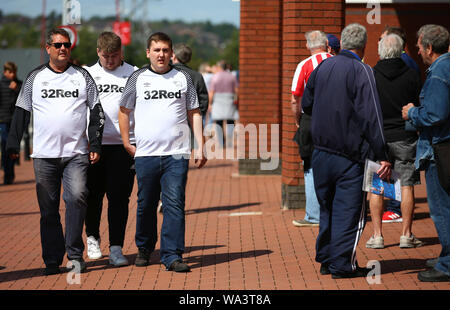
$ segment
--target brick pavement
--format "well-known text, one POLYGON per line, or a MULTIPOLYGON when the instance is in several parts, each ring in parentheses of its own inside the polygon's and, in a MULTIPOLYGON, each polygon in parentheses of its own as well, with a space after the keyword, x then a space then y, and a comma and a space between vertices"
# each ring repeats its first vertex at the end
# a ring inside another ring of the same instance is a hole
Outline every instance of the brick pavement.
MULTIPOLYGON (((186 251, 184 258, 192 268, 191 273, 181 274, 166 271, 159 261, 159 242, 151 258, 151 265, 147 267, 128 266, 120 268, 108 267, 108 256, 96 261, 87 259, 88 271, 80 275, 79 281, 67 273, 50 276, 41 275, 44 267, 41 255, 39 228, 39 211, 36 199, 34 178, 31 161, 22 161, 21 165, 16 167, 16 184, 0 187, 0 290, 254 290, 450 290, 450 283, 423 283, 417 280, 417 272, 422 270, 426 259, 438 256, 440 249, 436 232, 428 211, 424 186, 416 186, 416 212, 413 233, 427 245, 416 249, 400 249, 398 245, 401 223, 384 224, 384 232, 386 248, 381 250, 366 249, 365 244, 372 230, 370 220, 367 224, 357 250, 358 263, 364 267, 370 259, 379 261, 381 269, 380 284, 369 284, 366 279, 349 279, 335 280, 319 274, 319 264, 314 262, 315 238, 319 228, 295 228, 291 222, 304 216, 304 210, 281 210, 281 176, 238 176, 237 161, 227 160, 210 161, 201 171, 191 167, 188 179, 186 202, 186 251)), ((130 212, 124 249, 124 253, 132 263, 137 255, 134 239, 136 208, 136 183, 130 204, 130 212)), ((103 254, 107 254, 108 237, 106 215, 103 211, 101 229, 103 254)), ((64 221, 64 205, 61 204, 61 216, 64 221)), ((163 217, 159 213, 158 220, 160 225, 163 217)))

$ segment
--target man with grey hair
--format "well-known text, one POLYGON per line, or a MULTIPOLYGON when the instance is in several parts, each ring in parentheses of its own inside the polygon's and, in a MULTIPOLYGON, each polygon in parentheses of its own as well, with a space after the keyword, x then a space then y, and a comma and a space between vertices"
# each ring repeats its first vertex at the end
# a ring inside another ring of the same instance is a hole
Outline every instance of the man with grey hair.
MULTIPOLYGON (((409 129, 401 115, 402 106, 411 101, 415 106, 419 106, 419 96, 421 88, 421 82, 419 74, 401 59, 403 48, 403 40, 396 34, 388 34, 381 39, 378 44, 378 51, 380 59, 374 68, 374 74, 383 116, 383 128, 389 156, 395 170, 400 174, 401 190, 401 212, 403 217, 402 224, 402 233, 400 237, 400 248, 413 248, 423 245, 412 233, 412 227, 414 208, 414 185, 420 184, 420 174, 415 168, 414 163, 416 155, 416 148, 418 136, 415 128, 409 129)), ((372 194, 370 198, 370 208, 374 232, 366 244, 366 248, 384 249, 384 241, 382 231, 383 195, 372 194)))
POLYGON ((320 274, 331 274, 334 279, 344 278, 365 277, 371 269, 359 267, 356 260, 356 248, 365 224, 365 195, 362 191, 365 159, 380 160, 381 167, 377 172, 381 179, 390 178, 391 165, 388 160, 383 133, 383 122, 380 105, 372 69, 361 61, 363 56, 367 39, 366 29, 360 24, 350 24, 341 32, 341 53, 322 62, 311 74, 306 86, 301 104, 305 113, 312 116, 311 129, 314 151, 312 157, 312 164, 315 188, 320 207, 320 223, 316 246, 316 261, 321 263, 320 274))
POLYGON ((449 228, 450 218, 450 106, 450 55, 448 51, 449 41, 449 33, 447 29, 438 25, 424 25, 418 32, 418 43, 419 53, 424 63, 430 66, 427 70, 427 77, 420 94, 420 106, 416 107, 411 103, 404 106, 402 110, 402 115, 405 120, 409 119, 413 125, 419 129, 419 135, 415 165, 418 170, 425 170, 427 197, 431 217, 435 225, 442 248, 440 255, 437 259, 427 261, 427 267, 433 267, 429 270, 419 272, 418 276, 419 280, 429 282, 450 282, 450 232, 449 228))
POLYGON ((385 28, 380 37, 380 40, 385 36, 389 34, 396 34, 402 39, 403 45, 403 49, 402 53, 400 57, 408 66, 412 68, 420 75, 420 70, 417 64, 408 54, 405 50, 406 44, 406 40, 407 38, 406 33, 403 28, 397 27, 389 26, 385 28))
POLYGON ((324 49, 327 50, 328 42, 327 36, 326 35, 323 31, 317 30, 312 30, 314 31, 309 31, 305 33, 305 36, 307 41, 306 46, 313 54, 317 49, 322 50, 324 49))
POLYGON ((314 182, 312 169, 310 164, 313 149, 310 128, 310 117, 303 114, 300 108, 300 103, 304 90, 306 84, 311 73, 323 60, 333 56, 326 51, 328 50, 326 33, 318 30, 305 32, 306 41, 307 39, 306 47, 310 50, 311 56, 299 63, 294 74, 291 90, 292 94, 291 99, 291 105, 297 127, 297 130, 293 140, 297 142, 299 146, 299 151, 303 164, 305 188, 305 219, 293 220, 293 224, 298 227, 313 226, 319 226, 320 206, 318 202, 314 188, 314 182))

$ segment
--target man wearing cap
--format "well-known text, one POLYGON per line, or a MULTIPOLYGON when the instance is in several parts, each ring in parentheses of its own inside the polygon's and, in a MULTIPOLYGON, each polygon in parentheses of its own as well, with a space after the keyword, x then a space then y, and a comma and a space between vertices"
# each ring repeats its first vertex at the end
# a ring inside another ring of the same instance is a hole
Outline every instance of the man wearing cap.
POLYGON ((338 54, 340 50, 340 44, 339 39, 335 36, 331 34, 327 34, 328 46, 328 53, 332 54, 334 56, 338 54))

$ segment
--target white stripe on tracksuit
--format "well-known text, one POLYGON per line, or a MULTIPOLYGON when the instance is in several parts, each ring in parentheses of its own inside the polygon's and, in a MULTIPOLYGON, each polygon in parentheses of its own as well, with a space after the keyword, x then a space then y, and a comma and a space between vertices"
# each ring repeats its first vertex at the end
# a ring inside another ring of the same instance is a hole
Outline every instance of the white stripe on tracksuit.
MULTIPOLYGON (((357 266, 356 265, 356 248, 363 231, 365 224, 366 202, 367 193, 364 193, 362 207, 360 214, 360 219, 359 217, 357 232, 353 249, 351 259, 351 266, 353 271, 355 271, 357 266)), ((378 107, 376 103, 376 101, 374 93, 375 89, 374 85, 371 80, 369 72, 367 72, 367 68, 362 64, 361 64, 365 71, 371 87, 371 91, 373 102, 375 106, 376 111, 378 112, 378 107)), ((378 116, 377 112, 377 118, 380 129, 383 133, 383 128, 382 123, 378 116)), ((384 142, 384 137, 382 134, 382 138, 384 142)))
POLYGON ((363 231, 365 224, 366 203, 367 193, 364 193, 363 196, 362 209, 361 207, 360 217, 358 222, 358 226, 355 241, 352 252, 351 261, 351 266, 353 271, 355 271, 357 266, 356 265, 356 248, 363 231))

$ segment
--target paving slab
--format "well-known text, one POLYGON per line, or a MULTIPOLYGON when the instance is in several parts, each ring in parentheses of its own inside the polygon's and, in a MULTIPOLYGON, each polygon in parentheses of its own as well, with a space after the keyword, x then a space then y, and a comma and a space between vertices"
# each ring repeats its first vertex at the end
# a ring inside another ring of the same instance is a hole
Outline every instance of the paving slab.
MULTIPOLYGON (((131 291, 135 290, 168 292, 205 291, 235 291, 270 292, 299 291, 368 291, 411 290, 424 291, 450 290, 450 283, 422 283, 417 278, 417 273, 422 270, 427 259, 438 256, 441 248, 434 225, 430 217, 426 198, 425 181, 422 174, 422 185, 415 187, 416 199, 413 232, 421 240, 425 242, 424 246, 412 249, 400 249, 398 245, 401 231, 401 223, 391 223, 383 225, 386 248, 378 250, 364 248, 373 229, 369 218, 357 250, 358 263, 364 267, 368 262, 378 264, 380 277, 336 280, 319 274, 319 264, 314 261, 317 227, 295 227, 291 220, 304 218, 304 209, 281 210, 281 175, 250 176, 238 174, 238 163, 233 160, 212 160, 202 169, 196 169, 191 162, 186 195, 186 249, 184 258, 193 270, 188 274, 179 274, 166 271, 159 259, 159 241, 151 257, 151 264, 146 267, 129 266, 118 268, 108 267, 108 232, 105 201, 100 228, 104 257, 98 260, 91 260, 87 258, 87 272, 75 277, 69 273, 49 276, 42 276, 44 266, 41 256, 39 225, 40 214, 36 198, 34 176, 31 161, 22 160, 20 166, 16 166, 16 182, 12 185, 0 185, 0 290, 43 290, 92 291, 96 290, 119 291, 131 291)), ((137 251, 134 241, 137 199, 137 187, 135 183, 129 206, 129 217, 123 253, 133 264, 137 251)), ((60 206, 61 219, 64 224, 64 202, 60 206)), ((163 215, 158 213, 158 224, 160 228, 163 215)), ((67 257, 62 265, 67 265, 67 257)))

